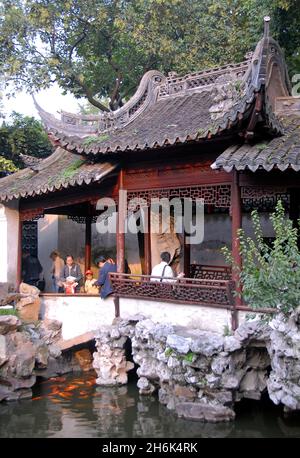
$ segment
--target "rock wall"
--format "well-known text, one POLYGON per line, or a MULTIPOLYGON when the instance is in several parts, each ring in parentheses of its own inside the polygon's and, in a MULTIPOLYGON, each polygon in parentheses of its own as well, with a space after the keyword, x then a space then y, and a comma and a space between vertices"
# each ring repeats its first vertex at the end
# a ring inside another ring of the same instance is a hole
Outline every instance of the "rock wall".
POLYGON ((160 402, 176 412, 180 417, 210 421, 228 421, 233 419, 235 415, 233 408, 235 402, 243 398, 260 399, 262 393, 267 387, 268 372, 270 361, 266 347, 269 337, 268 326, 260 322, 249 322, 240 326, 233 336, 224 337, 210 332, 189 329, 182 327, 155 323, 149 319, 133 318, 126 320, 118 319, 113 326, 107 328, 96 336, 96 343, 99 353, 94 354, 94 367, 98 374, 97 384, 122 384, 127 382, 127 377, 120 377, 119 368, 127 372, 124 349, 120 360, 123 345, 126 338, 131 338, 133 361, 140 366, 137 370, 139 391, 143 396, 158 392, 160 402), (103 370, 103 362, 108 370, 103 370))
POLYGON ((54 320, 47 320, 35 324, 25 323, 15 316, 11 315, 0 316, 0 401, 8 401, 26 398, 31 398, 32 394, 31 388, 35 384, 37 375, 47 378, 73 371, 75 371, 91 369, 91 361, 88 361, 87 353, 78 352, 72 353, 70 352, 62 353, 58 344, 61 337, 61 323, 54 320))
POLYGON ((280 403, 284 405, 285 411, 296 410, 300 410, 300 306, 288 318, 279 312, 276 317, 270 322, 271 331, 268 349, 271 359, 272 371, 268 380, 268 390, 271 400, 276 404, 280 403))
MULTIPOLYGON (((140 316, 123 319, 116 319, 114 325, 105 329, 105 333, 97 335, 97 349, 103 349, 103 343, 106 349, 106 367, 110 368, 107 374, 117 384, 127 383, 126 377, 118 377, 118 357, 115 363, 112 357, 115 348, 122 353, 122 370, 128 371, 123 345, 127 338, 131 339, 133 361, 138 365, 137 374, 139 378, 137 384, 141 395, 149 395, 157 391, 160 402, 176 412, 180 417, 214 422, 231 420, 235 417, 234 404, 244 398, 259 400, 263 392, 267 391, 271 400, 276 404, 282 404, 287 412, 300 410, 300 306, 287 317, 280 310, 268 324, 262 320, 246 321, 230 336, 223 336, 211 332, 166 324, 159 324, 140 316)), ((102 372, 96 383, 105 384, 106 375, 102 372)), ((99 365, 94 364, 95 369, 99 372, 99 365)))

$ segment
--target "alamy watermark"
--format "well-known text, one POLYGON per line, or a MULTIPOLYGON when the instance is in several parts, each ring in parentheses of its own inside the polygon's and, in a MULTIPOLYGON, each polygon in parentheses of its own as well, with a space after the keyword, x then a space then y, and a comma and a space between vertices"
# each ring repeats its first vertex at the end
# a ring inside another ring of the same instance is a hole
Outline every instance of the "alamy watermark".
POLYGON ((97 232, 102 234, 109 233, 127 233, 136 234, 139 232, 146 233, 150 230, 152 234, 173 233, 184 233, 188 244, 197 244, 202 243, 204 236, 204 199, 178 198, 150 198, 150 205, 144 198, 134 198, 128 201, 126 190, 119 190, 119 209, 114 199, 110 198, 102 198, 97 201, 96 210, 102 213, 97 218, 96 226, 97 232))

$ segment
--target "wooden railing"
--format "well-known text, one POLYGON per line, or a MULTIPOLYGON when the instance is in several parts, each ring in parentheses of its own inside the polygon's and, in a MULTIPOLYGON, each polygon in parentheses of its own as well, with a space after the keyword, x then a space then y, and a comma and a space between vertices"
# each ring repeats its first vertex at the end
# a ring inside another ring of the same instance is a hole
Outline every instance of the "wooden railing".
POLYGON ((148 275, 135 275, 119 273, 110 273, 110 277, 115 296, 119 297, 140 298, 181 303, 201 305, 207 305, 215 307, 220 307, 232 309, 234 305, 233 295, 234 283, 230 280, 203 280, 191 278, 182 278, 177 280, 169 281, 165 280, 161 282, 159 281, 160 277, 152 277, 148 275))
POLYGON ((228 266, 216 266, 212 265, 194 264, 190 264, 190 271, 189 276, 192 278, 212 280, 232 280, 232 269, 228 266))

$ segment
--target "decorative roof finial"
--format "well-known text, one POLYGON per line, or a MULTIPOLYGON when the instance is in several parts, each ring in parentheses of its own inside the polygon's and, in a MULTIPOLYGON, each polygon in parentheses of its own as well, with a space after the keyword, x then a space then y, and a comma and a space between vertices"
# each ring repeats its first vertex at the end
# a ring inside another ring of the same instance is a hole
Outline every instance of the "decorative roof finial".
POLYGON ((269 28, 270 16, 265 16, 264 19, 264 38, 269 38, 269 28))

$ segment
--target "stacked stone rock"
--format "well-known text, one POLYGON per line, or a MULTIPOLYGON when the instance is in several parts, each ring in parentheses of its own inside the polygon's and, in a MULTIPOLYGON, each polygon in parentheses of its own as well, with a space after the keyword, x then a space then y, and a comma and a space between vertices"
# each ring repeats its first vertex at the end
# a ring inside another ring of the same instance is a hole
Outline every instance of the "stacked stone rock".
POLYGON ((99 375, 96 383, 104 385, 128 383, 125 374, 133 365, 126 366, 124 346, 125 340, 129 337, 132 343, 132 353, 134 362, 140 366, 137 370, 139 393, 147 396, 158 390, 159 400, 170 409, 174 409, 178 415, 186 418, 210 421, 228 421, 233 419, 235 415, 233 408, 235 402, 243 398, 259 399, 267 384, 267 376, 270 363, 265 343, 269 339, 268 326, 260 322, 245 323, 231 336, 224 337, 213 333, 153 323, 150 319, 133 318, 132 321, 118 319, 113 326, 107 328, 97 336, 97 346, 99 354, 94 354, 94 367, 99 375))
POLYGON ((36 376, 42 376, 46 378, 80 369, 75 357, 70 360, 63 356, 58 344, 61 337, 61 323, 54 320, 46 320, 42 322, 34 324, 24 323, 14 315, 0 316, 0 401, 8 401, 32 397, 32 388, 36 381, 36 376))
POLYGON ((133 363, 126 360, 125 348, 124 347, 128 336, 132 336, 134 329, 131 325, 122 327, 120 322, 120 326, 115 326, 103 327, 96 336, 96 344, 97 352, 94 353, 93 358, 93 366, 98 375, 96 383, 103 386, 110 386, 127 384, 128 378, 127 374, 129 370, 133 369, 134 365, 133 363))
POLYGON ((272 370, 267 383, 269 395, 272 401, 276 404, 282 403, 285 407, 285 411, 296 410, 300 410, 300 306, 287 317, 280 311, 270 324, 271 329, 270 338, 268 349, 270 355, 272 370))

